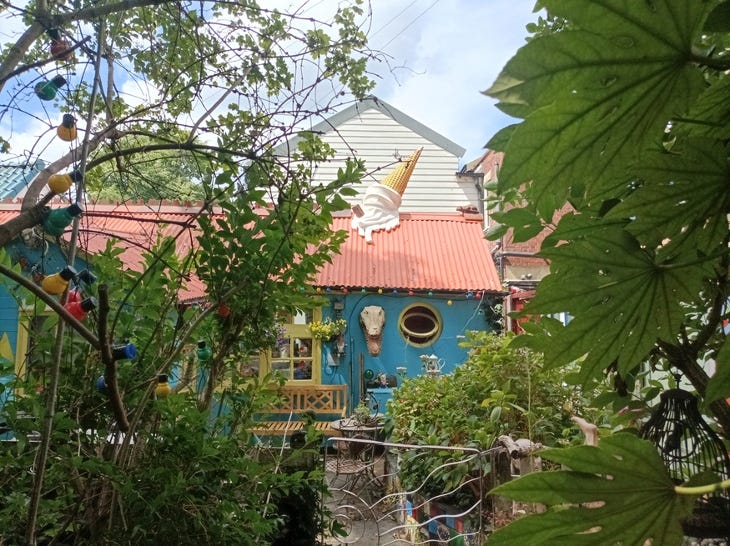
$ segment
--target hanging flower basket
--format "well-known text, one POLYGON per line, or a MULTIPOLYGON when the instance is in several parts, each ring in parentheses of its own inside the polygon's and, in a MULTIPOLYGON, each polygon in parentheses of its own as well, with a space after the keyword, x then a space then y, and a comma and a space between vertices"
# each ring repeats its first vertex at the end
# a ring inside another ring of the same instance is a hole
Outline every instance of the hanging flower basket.
POLYGON ((324 341, 329 341, 335 339, 346 330, 347 323, 345 319, 337 319, 333 321, 329 319, 325 319, 324 321, 315 321, 310 324, 311 333, 313 338, 324 341))

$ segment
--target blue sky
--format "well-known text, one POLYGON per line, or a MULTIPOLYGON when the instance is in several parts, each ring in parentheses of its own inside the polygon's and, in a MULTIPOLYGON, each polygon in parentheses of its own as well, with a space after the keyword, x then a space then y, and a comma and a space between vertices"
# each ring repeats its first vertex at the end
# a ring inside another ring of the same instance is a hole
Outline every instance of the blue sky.
MULTIPOLYGON (((525 42, 527 23, 536 19, 532 0, 369 0, 364 9, 371 12, 369 36, 371 48, 385 52, 389 61, 386 65, 371 66, 378 82, 373 94, 466 149, 462 163, 474 159, 483 153, 483 147, 492 135, 513 120, 497 110, 493 100, 480 93, 491 85, 506 62, 525 42)), ((36 120, 14 116, 13 122, 6 116, 0 124, 0 135, 7 137, 12 129, 13 151, 19 154, 30 149, 38 136, 50 128, 36 120)), ((261 6, 285 9, 295 5, 304 15, 328 19, 339 4, 350 0, 260 0, 261 6)), ((7 12, 0 15, 0 41, 10 42, 14 25, 6 18, 7 12)), ((55 160, 57 140, 48 135, 51 148, 36 148, 32 151, 50 161, 55 160)), ((40 118, 52 123, 61 115, 49 104, 44 104, 44 108, 54 110, 40 113, 40 118)), ((24 93, 24 110, 33 109, 38 102, 32 94, 24 93)), ((12 86, 7 86, 2 94, 13 93, 12 86)), ((81 78, 85 75, 79 72, 75 77, 81 78)))
POLYGON ((492 135, 514 120, 503 114, 494 105, 494 101, 481 93, 492 84, 504 65, 525 42, 527 24, 538 19, 532 11, 535 2, 524 0, 372 0, 373 24, 370 45, 376 49, 383 49, 393 57, 392 66, 403 67, 390 74, 384 71, 374 94, 415 119, 467 149, 462 161, 470 161, 483 153, 483 147, 492 135))

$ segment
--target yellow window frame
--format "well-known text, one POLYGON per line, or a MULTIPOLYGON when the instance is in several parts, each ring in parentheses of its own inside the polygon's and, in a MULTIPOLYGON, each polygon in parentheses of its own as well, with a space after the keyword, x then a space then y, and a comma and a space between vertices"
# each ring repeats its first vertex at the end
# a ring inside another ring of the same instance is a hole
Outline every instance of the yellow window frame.
MULTIPOLYGON (((291 321, 283 324, 284 333, 282 337, 288 340, 288 347, 285 355, 275 349, 261 352, 259 373, 260 378, 276 370, 283 371, 286 367, 287 385, 318 385, 322 383, 321 348, 321 341, 313 338, 309 322, 305 323, 296 323, 291 321), (298 379, 294 378, 295 371, 300 363, 311 364, 311 376, 304 379, 298 379), (310 355, 305 356, 300 354, 296 354, 298 345, 297 340, 310 347, 310 355)), ((311 321, 321 321, 321 308, 311 309, 311 321)))

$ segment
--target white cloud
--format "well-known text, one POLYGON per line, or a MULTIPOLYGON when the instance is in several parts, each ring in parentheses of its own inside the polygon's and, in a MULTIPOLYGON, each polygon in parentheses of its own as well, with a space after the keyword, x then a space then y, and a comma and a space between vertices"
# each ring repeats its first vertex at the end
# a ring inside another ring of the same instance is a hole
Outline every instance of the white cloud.
POLYGON ((537 17, 532 12, 532 2, 523 0, 442 0, 429 2, 405 0, 372 0, 374 22, 371 46, 376 48, 387 43, 385 49, 393 58, 392 65, 398 67, 390 74, 381 72, 382 79, 373 93, 385 101, 467 149, 463 160, 468 161, 480 155, 489 137, 513 121, 494 107, 494 101, 481 93, 491 85, 509 58, 522 46, 527 35, 525 25, 537 17))

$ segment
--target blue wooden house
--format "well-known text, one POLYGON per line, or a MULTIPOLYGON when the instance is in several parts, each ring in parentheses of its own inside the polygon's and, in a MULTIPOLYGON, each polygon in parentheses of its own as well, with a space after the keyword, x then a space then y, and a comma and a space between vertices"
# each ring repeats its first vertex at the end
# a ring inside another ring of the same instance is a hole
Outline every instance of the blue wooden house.
MULTIPOLYGON (((481 178, 460 172, 458 163, 464 149, 373 96, 346 109, 314 129, 338 152, 332 162, 317 167, 317 177, 331 178, 343 159, 355 153, 365 161, 369 174, 352 201, 352 211, 335 217, 333 228, 350 232, 341 252, 319 271, 313 286, 326 303, 286 317, 280 343, 270 351, 255 355, 244 366, 250 374, 278 371, 293 385, 348 384, 350 410, 366 397, 377 410, 383 411, 392 388, 404 378, 426 373, 449 373, 468 356, 460 343, 468 330, 492 330, 495 308, 505 296, 484 233, 481 178), (344 319, 347 328, 332 340, 315 337, 311 326, 321 321, 344 319)), ((85 237, 86 253, 102 247, 108 237, 123 231, 127 239, 143 246, 156 240, 159 223, 135 223, 135 218, 186 220, 198 212, 197 206, 175 203, 103 205, 89 203, 81 223, 91 236, 85 237)), ((5 249, 28 275, 56 272, 65 265, 65 258, 59 249, 31 230, 5 249)), ((0 355, 14 362, 16 371, 22 368, 28 344, 21 311, 12 297, 0 289, 0 355)), ((205 286, 193 279, 184 298, 191 302, 205 298, 205 286)), ((16 201, 0 203, 0 222, 6 221, 19 212, 20 204, 16 201)), ((14 179, 20 188, 28 183, 15 172, 0 172, 0 181, 14 179)), ((135 263, 135 245, 128 244, 126 263, 135 263)), ((288 153, 289 143, 278 152, 288 153)), ((0 197, 18 194, 0 193, 0 197)))
MULTIPOLYGON (((430 362, 431 373, 449 373, 468 356, 460 343, 468 330, 493 330, 496 308, 505 295, 484 232, 482 176, 458 168, 465 149, 376 97, 367 97, 310 129, 336 150, 335 159, 317 167, 315 178, 331 180, 344 159, 354 154, 365 161, 368 176, 357 189, 359 194, 351 201, 352 212, 335 219, 333 227, 351 232, 340 253, 317 274, 316 288, 330 302, 313 315, 318 320, 346 319, 348 329, 335 341, 313 342, 315 366, 311 378, 298 381, 348 384, 353 407, 365 397, 382 412, 391 390, 402 378, 426 373, 430 362), (367 308, 382 322, 377 341, 369 339, 363 322, 374 317, 362 315, 367 308)), ((284 157, 295 144, 295 140, 278 149, 284 157)), ((277 360, 268 358, 269 367, 277 368, 277 360)))

